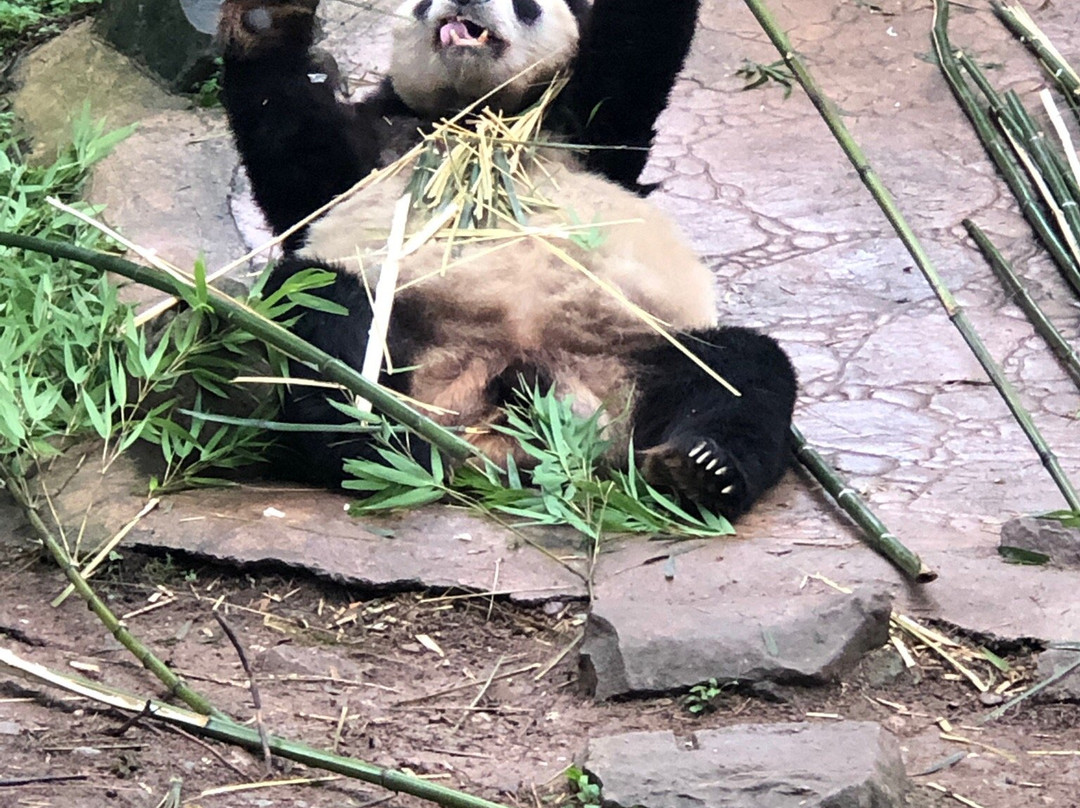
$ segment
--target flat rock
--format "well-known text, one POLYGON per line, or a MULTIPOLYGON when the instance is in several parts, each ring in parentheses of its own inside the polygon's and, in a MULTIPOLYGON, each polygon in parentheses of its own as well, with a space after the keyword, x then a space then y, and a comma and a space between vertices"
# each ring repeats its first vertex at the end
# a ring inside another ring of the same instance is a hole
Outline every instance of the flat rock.
MULTIPOLYGON (((105 206, 104 218, 131 240, 188 272, 201 255, 210 273, 247 252, 233 219, 228 199, 238 161, 222 111, 174 110, 145 115, 136 132, 116 146, 110 156, 95 167, 86 195, 91 203, 105 206)), ((159 291, 127 289, 127 298, 158 299, 164 296, 159 291)), ((233 274, 242 277, 248 268, 246 264, 233 274)))
MULTIPOLYGON (((58 148, 71 141, 73 120, 79 116, 85 103, 95 120, 104 118, 109 129, 115 129, 141 120, 159 111, 186 108, 191 104, 185 99, 171 95, 137 68, 132 61, 109 46, 93 33, 90 24, 85 22, 76 25, 27 54, 18 64, 13 77, 17 90, 13 96, 13 106, 23 127, 30 137, 33 157, 42 160, 52 159, 58 148)), ((148 176, 141 179, 143 183, 153 179, 148 176)), ((179 230, 180 219, 172 224, 179 230)), ((135 188, 133 180, 127 187, 135 188)))
POLYGON ((236 491, 204 491, 172 496, 169 513, 156 512, 144 519, 131 535, 135 545, 186 552, 237 566, 270 563, 300 568, 341 583, 371 589, 461 588, 479 591, 495 590, 521 602, 541 602, 552 597, 584 597, 584 580, 535 547, 518 543, 514 535, 491 522, 456 510, 436 507, 378 519, 356 520, 343 511, 348 497, 326 494, 314 496, 311 490, 270 487, 245 487, 241 498, 236 491))
MULTIPOLYGON (((1080 667, 1076 667, 1068 674, 1039 692, 1035 697, 1038 701, 1053 702, 1080 702, 1080 667)), ((1080 650, 1060 648, 1051 648, 1041 653, 1038 658, 1038 679, 1042 681, 1077 663, 1080 658, 1080 650)))
POLYGON ((741 725, 695 732, 689 741, 678 740, 672 732, 639 732, 590 740, 585 768, 600 783, 605 806, 656 808, 699 808, 703 806, 733 808, 900 808, 907 783, 900 752, 895 740, 879 725, 869 722, 844 722, 825 725, 803 724, 741 725))
POLYGON ((1080 528, 1067 526, 1057 519, 1029 516, 1021 516, 1008 521, 1001 527, 1001 547, 1014 547, 1047 555, 1054 566, 1070 568, 1080 568, 1080 528))
MULTIPOLYGON (((773 580, 763 559, 744 582, 723 580, 735 570, 749 572, 739 564, 704 565, 702 553, 696 562, 688 559, 681 565, 686 571, 664 584, 659 581, 658 563, 637 568, 637 576, 601 577, 581 648, 582 686, 599 700, 639 692, 659 692, 685 688, 708 679, 809 684, 833 681, 867 652, 887 642, 891 599, 883 587, 868 586, 849 594, 825 587, 813 587, 784 594, 760 583, 773 580), (633 577, 652 575, 651 586, 633 577), (715 594, 709 598, 702 595, 711 586, 715 594)), ((715 543, 713 553, 726 545, 715 543)))

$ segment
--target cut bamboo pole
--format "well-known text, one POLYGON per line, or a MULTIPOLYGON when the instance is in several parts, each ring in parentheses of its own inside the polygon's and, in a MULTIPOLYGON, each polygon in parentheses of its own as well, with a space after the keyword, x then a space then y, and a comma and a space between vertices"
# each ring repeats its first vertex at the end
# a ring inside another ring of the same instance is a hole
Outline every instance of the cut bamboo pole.
MULTIPOLYGON (((817 84, 762 0, 745 0, 747 5, 804 89, 864 183, 895 230, 922 274, 933 290, 951 321, 958 330, 1000 394, 1062 494, 1070 510, 1080 513, 1080 499, 1031 417, 1020 401, 1018 395, 978 335, 967 316, 942 278, 890 193, 843 122, 832 103, 817 84)), ((940 13, 943 0, 934 0, 936 13, 940 13)))
POLYGON ((1011 298, 1025 314, 1034 327, 1063 365, 1076 384, 1080 388, 1080 356, 1065 337, 1058 330, 1027 291, 1023 284, 1010 265, 986 234, 972 220, 964 219, 963 224, 999 279, 1006 288, 1011 298))
POLYGON ((1009 118, 1009 112, 1003 101, 978 67, 964 52, 953 48, 947 35, 948 7, 946 0, 934 0, 935 13, 932 40, 942 72, 961 108, 969 119, 989 156, 1020 205, 1020 210, 1053 258, 1061 273, 1074 289, 1080 291, 1080 269, 1045 214, 1014 153, 1002 138, 963 77, 961 66, 970 75, 985 97, 993 114, 1005 119, 1009 118))
POLYGON ((792 449, 797 458, 855 523, 862 529, 865 542, 891 562, 909 578, 917 583, 927 583, 937 579, 937 573, 926 566, 919 556, 902 544, 899 540, 870 509, 866 503, 808 442, 798 428, 792 424, 791 431, 792 449))
MULTIPOLYGON (((16 672, 25 678, 70 692, 123 711, 161 721, 199 735, 246 748, 257 753, 263 746, 257 729, 242 725, 223 715, 202 715, 157 700, 143 698, 124 691, 58 672, 19 657, 8 649, 0 647, 0 666, 16 672)), ((378 785, 388 790, 412 795, 450 808, 508 808, 502 805, 395 770, 379 767, 366 762, 322 751, 304 744, 274 736, 267 736, 267 742, 272 754, 316 768, 378 785)))

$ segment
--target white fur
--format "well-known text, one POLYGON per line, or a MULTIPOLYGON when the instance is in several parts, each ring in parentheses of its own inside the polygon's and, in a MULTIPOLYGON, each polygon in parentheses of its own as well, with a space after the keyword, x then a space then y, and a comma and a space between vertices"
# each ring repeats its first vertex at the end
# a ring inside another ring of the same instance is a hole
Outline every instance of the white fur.
POLYGON ((567 66, 575 53, 578 41, 577 23, 564 0, 536 0, 543 13, 529 26, 516 18, 511 0, 491 0, 462 7, 450 0, 434 0, 424 19, 418 20, 412 13, 419 0, 408 0, 398 8, 390 73, 393 88, 406 104, 417 112, 434 116, 451 115, 505 84, 487 103, 515 112, 535 98, 534 88, 546 85, 557 70, 567 66), (485 28, 507 44, 500 55, 485 47, 438 47, 438 31, 442 21, 460 16, 485 28))

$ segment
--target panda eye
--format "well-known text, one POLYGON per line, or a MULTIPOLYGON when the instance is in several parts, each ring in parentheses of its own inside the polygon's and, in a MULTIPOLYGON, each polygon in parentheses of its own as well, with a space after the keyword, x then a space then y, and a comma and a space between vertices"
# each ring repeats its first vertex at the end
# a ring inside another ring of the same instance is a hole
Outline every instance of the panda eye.
POLYGON ((518 19, 527 25, 533 24, 541 16, 542 11, 536 0, 513 0, 513 9, 518 19))
POLYGON ((432 4, 432 0, 421 0, 413 9, 412 15, 418 20, 424 20, 431 9, 432 4))

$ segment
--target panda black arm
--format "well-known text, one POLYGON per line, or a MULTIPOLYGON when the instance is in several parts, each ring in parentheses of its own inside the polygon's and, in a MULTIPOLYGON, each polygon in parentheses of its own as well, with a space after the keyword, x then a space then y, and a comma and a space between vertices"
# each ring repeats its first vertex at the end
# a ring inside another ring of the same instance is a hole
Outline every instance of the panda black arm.
POLYGON ((317 0, 278 2, 263 0, 227 0, 223 6, 218 36, 224 48, 223 101, 240 155, 250 178, 255 198, 275 232, 283 231, 353 185, 375 167, 378 148, 370 134, 379 111, 366 106, 354 106, 337 102, 332 82, 311 79, 326 70, 310 53, 317 0))
POLYGON ((655 121, 667 103, 678 72, 682 69, 693 38, 700 0, 597 0, 583 22, 582 39, 569 86, 563 91, 563 117, 555 123, 571 141, 593 146, 628 146, 632 149, 592 149, 582 157, 587 168, 639 193, 644 189, 637 184, 655 134, 655 121))

